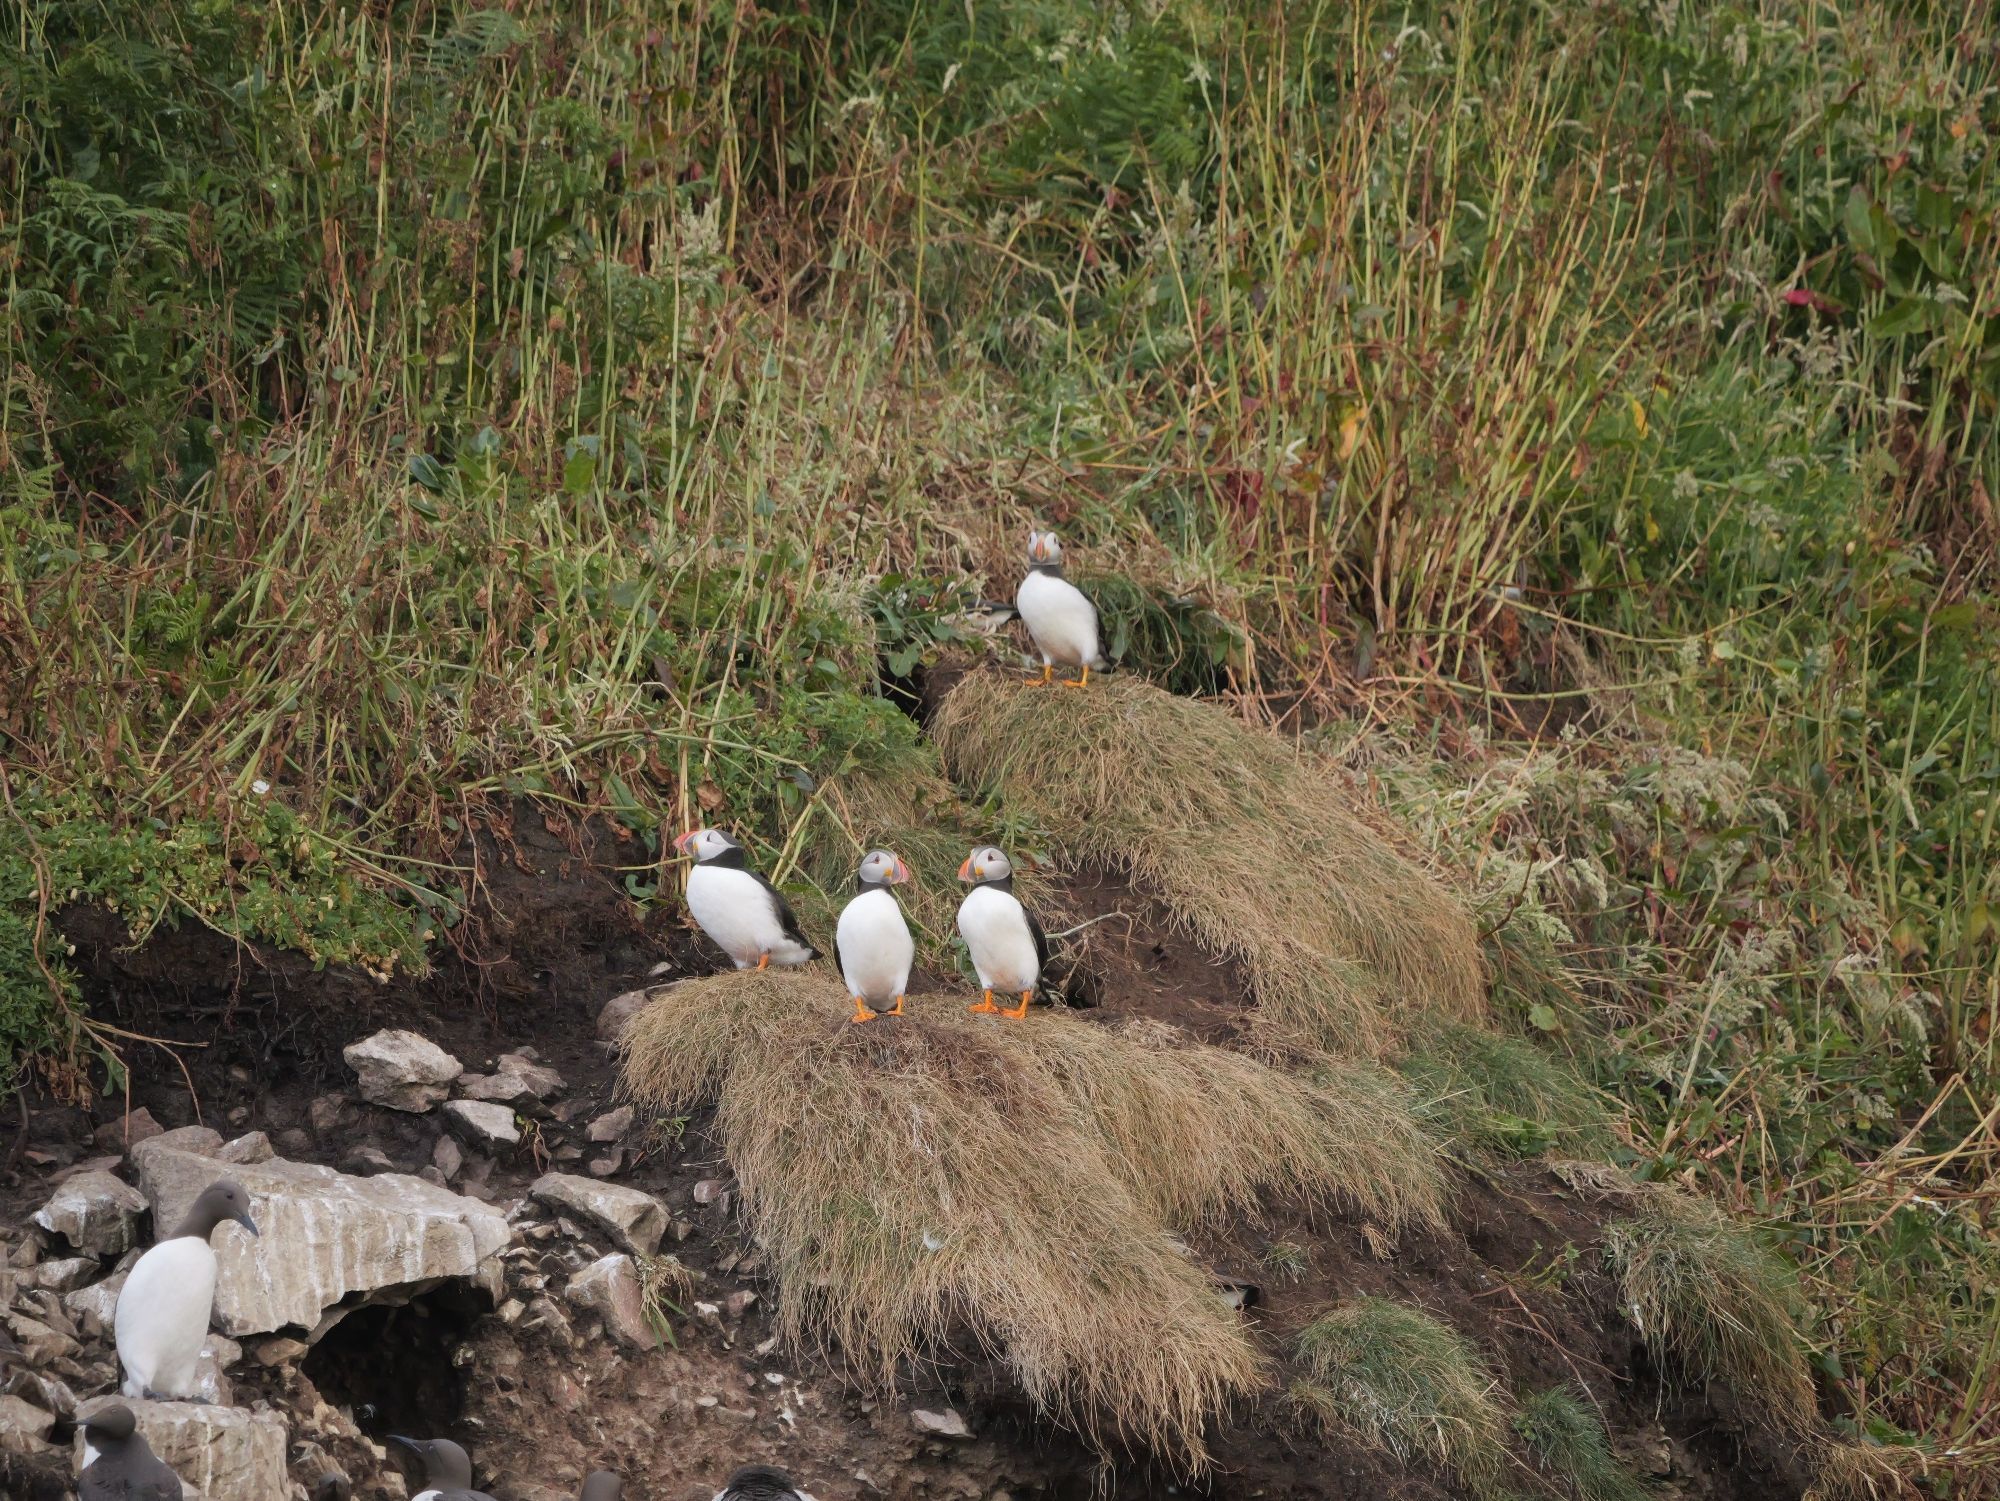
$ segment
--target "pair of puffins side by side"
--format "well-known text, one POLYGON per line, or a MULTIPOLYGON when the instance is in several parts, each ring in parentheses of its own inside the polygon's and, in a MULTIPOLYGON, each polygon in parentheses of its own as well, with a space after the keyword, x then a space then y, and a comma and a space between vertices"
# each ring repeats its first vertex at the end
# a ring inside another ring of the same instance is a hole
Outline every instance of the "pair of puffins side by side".
MULTIPOLYGON (((819 954, 802 934, 789 903, 771 882, 749 867, 743 846, 723 831, 705 827, 680 836, 675 847, 696 860, 687 882, 687 903, 698 924, 741 970, 802 966, 819 954)), ((1012 891, 1013 866, 1005 854, 993 846, 974 849, 957 872, 972 887, 958 909, 957 922, 985 994, 971 1011, 1024 1018, 1047 965, 1047 941, 1043 927, 1012 891), (1019 1006, 1004 1010, 994 1003, 995 992, 1019 996, 1019 1006)), ((916 946, 894 887, 913 878, 909 865, 891 851, 870 851, 856 870, 857 891, 838 917, 834 955, 854 1004, 856 1024, 903 1013, 916 946)))

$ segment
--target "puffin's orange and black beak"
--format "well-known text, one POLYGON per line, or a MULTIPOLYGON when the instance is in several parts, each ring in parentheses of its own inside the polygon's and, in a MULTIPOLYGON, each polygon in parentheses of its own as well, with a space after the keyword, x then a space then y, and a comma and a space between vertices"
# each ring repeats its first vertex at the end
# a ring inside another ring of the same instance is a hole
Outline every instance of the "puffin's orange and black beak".
POLYGON ((972 856, 968 856, 959 869, 958 878, 962 881, 971 881, 977 878, 977 874, 974 868, 972 856))
POLYGON ((912 870, 905 861, 897 857, 892 877, 892 884, 900 884, 909 882, 912 878, 912 870))
POLYGON ((690 852, 693 842, 704 830, 698 829, 693 829, 679 836, 674 842, 674 848, 677 853, 684 855, 690 852))

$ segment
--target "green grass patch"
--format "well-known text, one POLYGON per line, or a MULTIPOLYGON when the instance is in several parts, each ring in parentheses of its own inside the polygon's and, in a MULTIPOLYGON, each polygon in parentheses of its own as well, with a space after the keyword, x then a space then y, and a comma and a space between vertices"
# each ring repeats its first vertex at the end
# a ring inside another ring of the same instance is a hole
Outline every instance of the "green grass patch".
POLYGON ((1649 1493, 1614 1456, 1600 1412, 1576 1389, 1557 1387, 1523 1396, 1513 1419, 1514 1430, 1537 1465, 1578 1501, 1643 1501, 1649 1493))

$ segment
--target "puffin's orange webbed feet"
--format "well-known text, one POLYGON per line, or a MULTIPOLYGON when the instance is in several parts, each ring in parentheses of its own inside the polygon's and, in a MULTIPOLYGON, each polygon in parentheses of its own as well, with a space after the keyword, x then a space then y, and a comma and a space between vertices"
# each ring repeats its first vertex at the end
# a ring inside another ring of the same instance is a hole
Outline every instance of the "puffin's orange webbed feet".
POLYGON ((762 953, 756 966, 757 971, 762 972, 768 968, 770 961, 770 953, 767 951, 762 953))
POLYGON ((1086 665, 1081 671, 1081 677, 1077 680, 1060 680, 1062 687, 1079 688, 1087 685, 1089 677, 1089 669, 1086 665))
POLYGON ((1028 686, 1041 686, 1049 684, 1053 678, 1053 664, 1045 664, 1043 674, 1039 677, 1025 679, 1028 686))
POLYGON ((1033 991, 1022 992, 1020 1006, 1014 1009, 1000 1011, 1003 1016, 1014 1019, 1020 1019, 1025 1018, 1033 995, 1033 991))
POLYGON ((875 1019, 878 1013, 868 1009, 863 998, 855 995, 854 1000, 856 1013, 851 1019, 852 1023, 859 1024, 875 1019))
POLYGON ((895 998, 894 1005, 888 1010, 879 1014, 889 1016, 903 1016, 903 1004, 906 997, 899 993, 895 998))
POLYGON ((968 1007, 970 1012, 982 1014, 996 1014, 1000 1009, 994 1003, 992 990, 987 988, 984 992, 982 1002, 968 1007))

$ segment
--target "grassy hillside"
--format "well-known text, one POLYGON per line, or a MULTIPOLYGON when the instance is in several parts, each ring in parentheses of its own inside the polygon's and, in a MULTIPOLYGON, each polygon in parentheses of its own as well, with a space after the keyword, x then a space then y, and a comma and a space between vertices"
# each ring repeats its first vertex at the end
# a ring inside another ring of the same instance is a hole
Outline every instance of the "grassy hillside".
MULTIPOLYGON (((1641 1179, 1688 1184, 1771 1226, 1805 1274, 1823 1409, 1942 1493, 1971 1494, 2000 1459, 2000 1256, 1992 1248, 2000 917, 2000 622, 1991 603, 2000 527, 1999 29, 1990 4, 1302 5, 999 3, 312 5, 23 1, 0 40, 0 211, 8 310, 0 329, 0 1041, 8 1074, 72 1093, 99 1087, 128 1040, 81 1013, 52 915, 76 899, 114 904, 136 932, 186 919, 382 971, 425 963, 474 900, 453 857, 468 815, 525 797, 619 823, 635 901, 672 899, 661 836, 702 818, 739 827, 764 867, 812 902, 875 824, 923 821, 921 807, 856 812, 870 777, 935 786, 936 760, 885 685, 964 641, 963 602, 1010 591, 1029 521, 1054 525, 1106 610, 1119 665, 1282 729, 1404 821, 1476 907, 1498 1013, 1623 1098, 1641 1179)), ((1529 1151, 1553 1140, 1484 1070, 1473 1133, 1529 1151)), ((1010 800, 992 832, 1034 849, 1060 836, 1010 800)), ((1420 1049, 1412 1077, 1448 1080, 1478 1049, 1420 1049)), ((1667 1266, 1674 1238, 1636 1221, 1629 1255, 1667 1266)))

